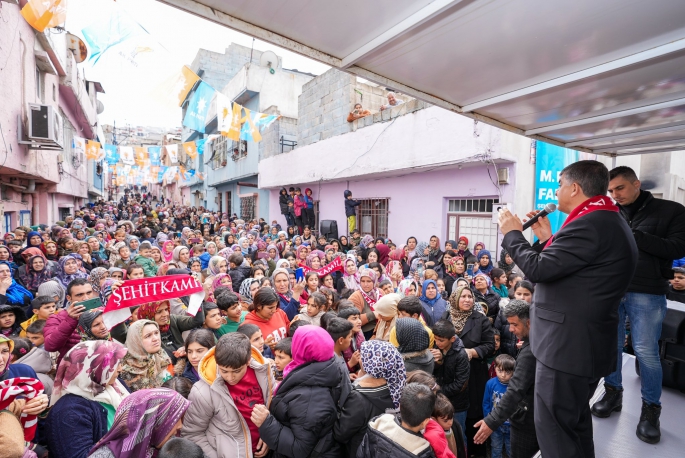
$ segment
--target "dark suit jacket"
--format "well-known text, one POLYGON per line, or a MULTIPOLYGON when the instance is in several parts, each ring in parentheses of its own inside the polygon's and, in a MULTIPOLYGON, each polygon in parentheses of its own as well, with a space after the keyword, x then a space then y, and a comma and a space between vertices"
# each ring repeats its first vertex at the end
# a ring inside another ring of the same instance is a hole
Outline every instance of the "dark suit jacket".
POLYGON ((617 351, 618 306, 635 271, 637 260, 637 247, 629 227, 618 212, 596 211, 574 220, 556 233, 552 245, 539 252, 530 245, 521 232, 511 231, 504 237, 502 245, 529 279, 537 284, 531 309, 531 324, 530 343, 533 354, 541 363, 553 369, 578 376, 595 378, 610 374, 616 369, 617 351))

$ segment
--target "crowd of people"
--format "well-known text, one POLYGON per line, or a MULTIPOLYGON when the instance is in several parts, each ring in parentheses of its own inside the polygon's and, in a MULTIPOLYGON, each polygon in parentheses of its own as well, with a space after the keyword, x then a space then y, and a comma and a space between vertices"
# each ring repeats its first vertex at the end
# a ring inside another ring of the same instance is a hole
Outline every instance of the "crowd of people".
POLYGON ((98 202, 51 226, 19 227, 4 235, 0 259, 0 457, 241 457, 485 457, 531 457, 539 450, 533 413, 536 358, 529 347, 531 305, 535 288, 505 249, 490 252, 484 243, 462 237, 442 243, 437 235, 424 242, 413 236, 400 243, 351 230, 349 235, 330 240, 313 232, 306 215, 308 190, 293 189, 294 198, 284 189, 286 209, 302 199, 301 212, 284 227, 261 219, 249 221, 207 210, 152 200, 130 189, 118 202, 98 202), (104 311, 112 295, 132 280, 191 274, 204 288, 201 308, 192 316, 189 295, 131 306, 131 317, 108 329, 104 311))

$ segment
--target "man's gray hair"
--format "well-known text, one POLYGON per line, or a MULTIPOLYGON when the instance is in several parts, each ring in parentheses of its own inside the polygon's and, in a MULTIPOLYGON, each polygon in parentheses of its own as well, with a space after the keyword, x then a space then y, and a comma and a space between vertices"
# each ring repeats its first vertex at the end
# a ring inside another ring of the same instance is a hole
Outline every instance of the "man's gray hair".
POLYGON ((504 313, 505 318, 517 317, 521 320, 528 320, 530 317, 530 305, 526 301, 514 299, 509 302, 506 306, 503 313, 504 313))

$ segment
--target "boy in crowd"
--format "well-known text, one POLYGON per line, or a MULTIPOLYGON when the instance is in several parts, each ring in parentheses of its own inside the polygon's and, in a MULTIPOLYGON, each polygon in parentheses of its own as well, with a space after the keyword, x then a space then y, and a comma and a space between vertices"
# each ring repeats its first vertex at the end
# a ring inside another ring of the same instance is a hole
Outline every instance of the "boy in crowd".
POLYGON ((361 235, 359 231, 355 229, 351 231, 349 243, 354 247, 360 246, 359 245, 361 241, 361 235))
POLYGON ((56 302, 52 297, 46 296, 38 296, 31 301, 31 305, 33 316, 21 324, 22 330, 20 334, 21 337, 27 337, 27 328, 33 323, 38 320, 42 320, 46 321, 56 310, 56 302))
POLYGON ((292 351, 291 353, 292 339, 290 336, 279 341, 274 348, 274 360, 275 374, 274 374, 276 381, 282 381, 284 368, 292 361, 292 351))
POLYGON ((364 458, 414 456, 421 458, 434 458, 435 455, 429 443, 423 436, 421 432, 431 419, 436 400, 436 394, 425 385, 411 382, 404 387, 400 400, 400 417, 387 413, 374 418, 370 423, 366 434, 357 452, 357 458, 364 458))
POLYGON ((673 267, 674 274, 674 278, 670 281, 669 290, 667 294, 667 299, 680 302, 685 303, 685 267, 673 267))
POLYGON ((349 189, 344 191, 345 205, 345 212, 348 222, 348 230, 351 235, 356 229, 356 207, 362 203, 353 199, 352 198, 352 193, 349 189))
POLYGON ((444 394, 439 393, 436 398, 436 402, 432 417, 440 426, 444 431, 449 449, 455 457, 466 456, 466 452, 465 445, 463 441, 463 435, 459 423, 454 423, 454 409, 448 398, 444 394), (463 453, 458 453, 459 449, 463 453))
POLYGON ((199 380, 193 387, 189 396, 190 406, 184 416, 182 436, 188 438, 201 447, 207 456, 218 456, 230 449, 234 450, 235 456, 253 456, 257 458, 264 457, 268 452, 268 448, 259 437, 259 430, 251 419, 253 406, 257 404, 269 405, 275 381, 269 364, 251 343, 249 338, 240 332, 223 335, 214 348, 209 350, 198 366, 199 380))
POLYGON ((437 384, 441 387, 441 391, 451 402, 455 412, 454 419, 459 425, 463 434, 464 443, 466 442, 465 431, 465 424, 469 403, 468 381, 470 374, 470 363, 461 339, 457 336, 454 325, 449 320, 438 320, 433 327, 436 349, 430 349, 435 361, 434 374, 437 384))
POLYGON ((152 277, 156 275, 158 267, 152 257, 152 246, 149 242, 145 241, 140 244, 139 248, 139 252, 134 259, 134 263, 137 264, 143 268, 145 278, 146 277, 152 277))
POLYGON ((35 321, 28 326, 25 331, 26 337, 35 347, 42 349, 44 348, 44 335, 43 333, 46 321, 45 319, 40 319, 35 321))
MULTIPOLYGON (((434 334, 432 330, 423 320, 421 316, 423 312, 423 308, 418 297, 414 296, 408 296, 401 299, 398 303, 398 310, 399 318, 412 318, 419 321, 423 325, 429 336, 429 348, 433 348, 435 342, 434 339, 434 334)), ((397 342, 395 329, 393 328, 390 335, 390 341, 394 346, 398 347, 399 343, 397 342)))
MULTIPOLYGON (((486 384, 483 402, 483 413, 484 417, 488 416, 493 408, 497 406, 506 392, 508 384, 513 374, 516 362, 512 356, 504 354, 495 357, 495 368, 497 377, 489 380, 486 384)), ((492 432, 491 437, 491 458, 502 458, 502 449, 506 449, 507 456, 511 456, 509 421, 507 420, 497 429, 492 432)))
POLYGON ((261 329, 257 325, 249 323, 244 323, 237 327, 237 332, 242 334, 248 337, 250 343, 254 349, 263 355, 264 351, 264 340, 261 329))
POLYGON ((365 340, 364 336, 361 330, 362 324, 359 310, 353 306, 339 308, 338 313, 338 318, 345 319, 353 325, 352 331, 353 337, 348 348, 342 353, 348 369, 349 373, 355 373, 360 369, 359 364, 361 358, 359 349, 361 348, 361 345, 365 340))
MULTIPOLYGON (((335 358, 339 365, 343 374, 349 374, 349 368, 342 353, 349 348, 354 337, 353 325, 349 320, 337 317, 331 320, 327 325, 326 330, 334 341, 334 348, 335 358)), ((348 383, 342 382, 350 390, 352 386, 348 383)))
POLYGON ((225 318, 225 323, 216 332, 219 337, 225 334, 237 331, 238 327, 243 323, 248 312, 243 310, 240 304, 238 296, 233 291, 226 287, 217 287, 214 293, 216 304, 221 311, 221 315, 225 318))

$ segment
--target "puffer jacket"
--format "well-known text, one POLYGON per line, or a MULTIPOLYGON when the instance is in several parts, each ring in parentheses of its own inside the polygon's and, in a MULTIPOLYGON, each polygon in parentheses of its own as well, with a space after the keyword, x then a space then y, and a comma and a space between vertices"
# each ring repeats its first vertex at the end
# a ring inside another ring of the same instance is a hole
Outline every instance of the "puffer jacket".
MULTIPOLYGON (((236 407, 223 379, 219 375, 213 347, 203 358, 198 366, 200 380, 194 384, 189 396, 191 403, 185 414, 181 436, 187 438, 201 447, 207 458, 252 458, 252 443, 248 424, 236 407)), ((269 405, 275 381, 270 365, 257 350, 253 348, 249 366, 254 370, 265 401, 265 405, 269 405)))
POLYGON ((259 428, 260 436, 274 453, 273 458, 287 457, 292 458, 308 458, 316 449, 320 458, 339 458, 342 453, 341 446, 334 440, 332 430, 337 418, 337 407, 341 392, 342 373, 339 365, 334 357, 327 361, 306 363, 296 368, 286 376, 279 386, 273 398, 269 409, 271 414, 259 428))
POLYGON ((138 255, 134 258, 134 262, 139 265, 143 268, 145 277, 154 277, 157 273, 158 267, 153 259, 143 257, 142 255, 138 255))
POLYGON ((384 414, 375 418, 369 423, 369 427, 360 447, 357 451, 356 458, 435 458, 435 455, 429 443, 422 435, 413 433, 406 430, 401 427, 397 418, 391 414, 384 414))
POLYGON ((287 193, 287 191, 285 188, 281 188, 279 192, 279 205, 281 214, 285 215, 289 213, 288 204, 290 197, 287 193), (286 191, 284 195, 282 191, 286 191))
POLYGON ((667 280, 673 278, 672 264, 673 260, 685 257, 685 207, 677 202, 654 198, 649 191, 641 190, 641 194, 636 201, 637 208, 631 216, 629 211, 619 205, 619 210, 628 223, 633 233, 638 249, 638 266, 628 288, 628 292, 633 292, 658 295, 667 295, 669 284, 667 280))
POLYGON ((44 329, 44 347, 47 352, 59 352, 57 362, 58 367, 64 355, 74 346, 82 340, 76 329, 79 321, 69 316, 66 309, 62 309, 56 314, 51 315, 46 322, 44 329))
POLYGON ((40 348, 34 347, 26 354, 14 362, 13 364, 24 364, 29 366, 35 370, 39 380, 44 384, 44 392, 49 396, 51 395, 54 384, 54 380, 48 375, 52 370, 52 361, 48 352, 40 348))
POLYGON ((468 383, 470 375, 470 363, 463 344, 460 338, 457 336, 455 341, 447 352, 443 356, 440 362, 435 364, 434 375, 442 393, 449 399, 454 408, 455 412, 466 411, 469 407, 469 396, 468 383))

